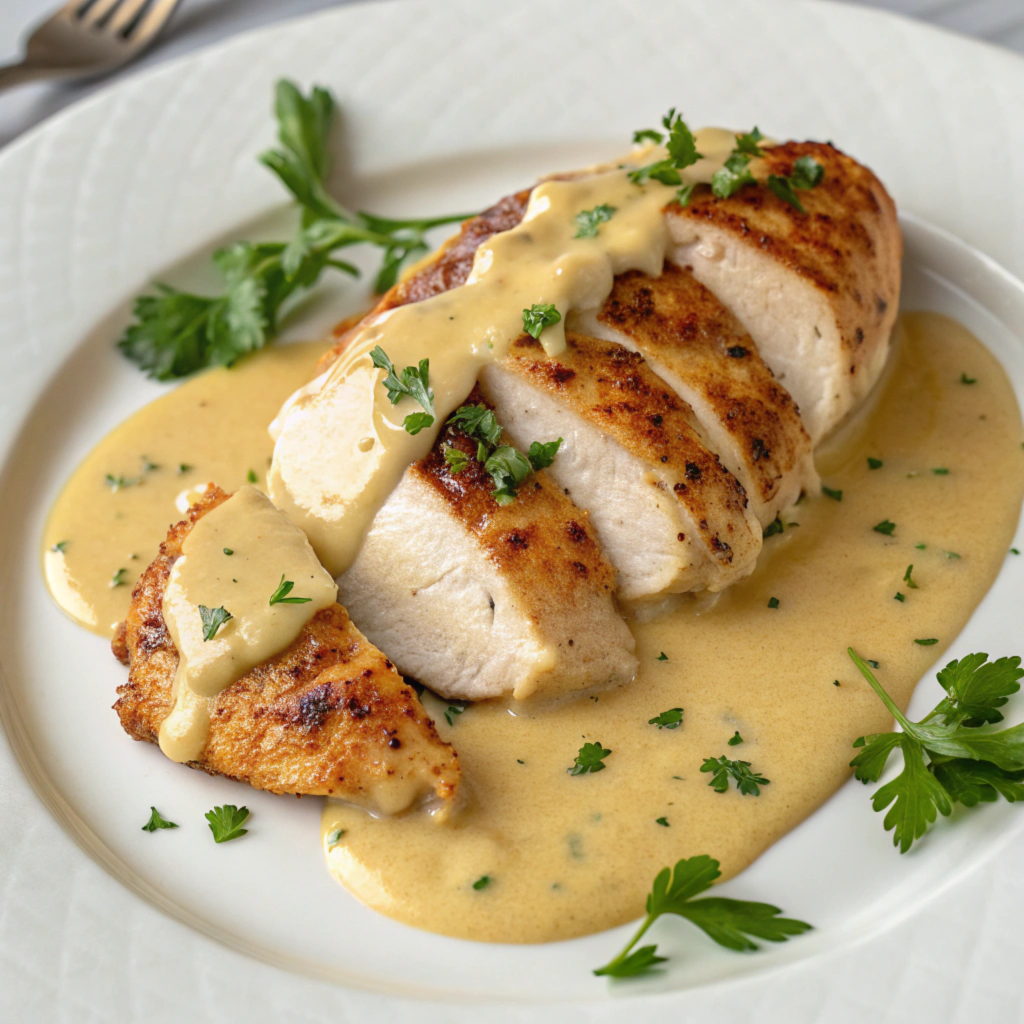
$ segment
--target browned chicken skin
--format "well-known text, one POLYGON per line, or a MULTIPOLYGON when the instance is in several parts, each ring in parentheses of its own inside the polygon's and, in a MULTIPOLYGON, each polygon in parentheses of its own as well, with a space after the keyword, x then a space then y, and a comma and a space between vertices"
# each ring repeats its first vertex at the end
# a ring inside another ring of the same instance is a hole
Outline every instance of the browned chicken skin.
MULTIPOLYGON (((336 604, 314 616, 291 646, 224 689, 213 701, 209 737, 198 760, 189 766, 229 777, 275 793, 331 796, 381 810, 399 810, 424 797, 451 803, 459 788, 460 772, 456 751, 442 741, 411 687, 405 684, 390 662, 355 629, 344 608, 336 604)), ((229 497, 215 487, 170 530, 157 557, 135 585, 127 620, 113 642, 114 653, 130 667, 129 680, 119 688, 115 707, 126 733, 138 740, 157 742, 160 725, 172 708, 172 685, 179 658, 162 616, 162 602, 172 565, 181 554, 182 543, 196 521, 229 497)))

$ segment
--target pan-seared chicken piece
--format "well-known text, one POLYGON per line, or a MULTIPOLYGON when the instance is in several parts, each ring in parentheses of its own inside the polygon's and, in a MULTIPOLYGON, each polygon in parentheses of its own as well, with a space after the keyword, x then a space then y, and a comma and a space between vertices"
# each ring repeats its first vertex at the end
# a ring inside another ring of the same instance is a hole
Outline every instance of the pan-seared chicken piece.
POLYGON ((657 279, 634 271, 617 277, 611 296, 598 311, 589 311, 576 319, 581 328, 642 354, 648 365, 692 408, 702 432, 723 463, 742 483, 761 527, 768 525, 782 509, 796 502, 803 488, 817 486, 810 441, 793 400, 762 361, 755 344, 730 313, 688 271, 668 264, 657 279))
POLYGON ((870 389, 884 367, 898 303, 902 242, 894 204, 874 173, 828 144, 790 142, 764 149, 764 158, 751 166, 758 179, 792 173, 796 159, 809 155, 825 168, 820 185, 796 193, 806 212, 802 213, 763 186, 746 186, 728 198, 716 198, 707 187, 697 187, 687 207, 669 206, 667 213, 672 243, 668 259, 687 268, 730 309, 753 338, 762 357, 799 406, 805 427, 815 444, 828 434, 870 389))
POLYGON ((637 355, 620 346, 569 331, 566 350, 557 357, 547 358, 539 342, 523 333, 503 362, 486 367, 480 383, 511 439, 523 449, 536 437, 563 437, 563 443, 548 473, 580 506, 587 508, 606 556, 616 569, 618 592, 624 599, 639 599, 665 593, 699 589, 719 590, 752 570, 761 544, 761 529, 748 510, 742 488, 701 440, 690 410, 637 355))
MULTIPOLYGON (((455 750, 442 741, 411 687, 353 625, 344 608, 336 604, 317 613, 288 648, 235 681, 212 699, 210 733, 198 759, 189 766, 230 777, 276 793, 328 795, 386 813, 398 812, 421 801, 450 808, 460 785, 460 770, 455 750)), ((168 534, 157 557, 135 585, 127 620, 113 642, 114 653, 130 667, 128 682, 118 688, 117 713, 126 732, 136 739, 157 743, 160 726, 173 707, 172 685, 179 659, 162 614, 163 595, 174 563, 181 555, 183 542, 197 520, 229 497, 214 487, 168 534)))
MULTIPOLYGON (((526 478, 511 504, 497 504, 492 480, 476 457, 478 443, 453 425, 444 429, 427 457, 411 466, 376 516, 353 566, 338 578, 340 596, 366 635, 389 656, 402 672, 449 698, 480 699, 511 693, 516 697, 550 696, 596 686, 627 683, 635 673, 634 641, 613 601, 614 575, 601 553, 586 512, 580 511, 543 470, 526 478), (467 455, 466 467, 455 473, 443 454, 451 446, 467 455)), ((485 405, 484 396, 476 389, 466 402, 485 405)))

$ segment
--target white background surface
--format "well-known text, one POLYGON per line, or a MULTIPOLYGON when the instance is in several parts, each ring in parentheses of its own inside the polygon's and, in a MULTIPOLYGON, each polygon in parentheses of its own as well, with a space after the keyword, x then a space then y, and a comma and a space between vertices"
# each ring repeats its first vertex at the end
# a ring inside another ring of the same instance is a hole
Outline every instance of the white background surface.
MULTIPOLYGON (((266 968, 207 941, 143 903, 79 853, 49 814, 40 814, 8 755, 0 760, 0 1021, 333 1021, 455 1020, 455 1014, 381 1001, 266 968)), ((960 60, 930 65, 936 46, 893 26, 882 33, 830 32, 822 52, 808 53, 808 82, 818 82, 824 103, 810 87, 785 118, 809 124, 809 133, 846 116, 850 148, 874 162, 905 204, 958 231, 1021 272, 1023 218, 1000 189, 979 189, 979 169, 999 163, 1010 183, 1021 179, 1024 133, 1016 122, 1024 79, 993 53, 949 50, 960 60), (857 81, 872 85, 888 104, 885 115, 843 110, 857 81), (846 42, 855 55, 837 85, 828 62, 846 42), (951 155, 938 174, 922 174, 920 154, 934 149, 951 155), (964 80, 955 97, 943 89, 953 72, 964 80), (895 135, 891 126, 901 113, 906 117, 906 137, 895 135), (908 75, 925 84, 915 92, 906 85, 908 75)), ((1020 841, 991 864, 873 942, 816 959, 765 978, 739 981, 727 992, 692 992, 681 999, 599 1008, 585 1019, 607 1021, 624 1019, 843 1024, 855 1021, 1008 1022, 1022 1019, 1021 959, 1024 945, 1019 926, 1024 888, 1018 867, 1024 846, 1020 841)), ((67 286, 26 296, 20 278, 0 276, 0 321, 11 339, 47 357, 50 338, 40 327, 65 313, 93 322, 132 289, 131 282, 175 257, 207 219, 231 222, 232 211, 214 207, 188 211, 187 223, 160 224, 166 231, 153 233, 131 215, 161 212, 129 206, 122 225, 130 227, 114 260, 103 262, 108 223, 101 214, 131 179, 123 162, 102 163, 103 155, 117 152, 117 125, 87 120, 63 136, 63 144, 37 153, 35 164, 20 163, 0 199, 0 235, 8 246, 23 246, 22 268, 50 260, 69 235, 65 214, 77 211, 75 260, 54 263, 71 274, 67 286), (41 180, 69 186, 59 205, 27 205, 21 202, 41 180), (75 206, 73 185, 87 179, 95 190, 82 210, 75 206), (106 133, 107 148, 91 146, 90 132, 106 133), (112 300, 109 274, 124 279, 112 300)), ((481 146, 495 145, 510 126, 522 131, 532 112, 514 104, 511 89, 496 118, 485 122, 469 102, 466 122, 479 126, 481 146)), ((706 109, 745 123, 737 111, 751 102, 768 111, 792 82, 781 75, 761 97, 704 98, 706 109)), ((489 1007, 478 1011, 477 1020, 508 1022, 541 1019, 534 1010, 489 1007)), ((231 185, 249 189, 250 146, 244 124, 231 185)), ((430 152, 430 130, 421 123, 407 124, 411 153, 430 152)), ((265 118, 265 83, 278 69, 270 66, 252 79, 258 118, 265 118)), ((589 106, 582 114, 592 138, 608 133, 589 106)), ((373 167, 374 125, 359 125, 368 140, 361 157, 373 167)), ((9 379, 0 386, 8 410, 23 400, 9 379)), ((561 1008, 544 1021, 584 1020, 579 1008, 561 1008)), ((512 85, 515 76, 495 58, 496 80, 512 85)), ((766 19, 762 31, 783 34, 781 22, 766 19)), ((237 191, 215 197, 244 208, 237 191)), ((233 129, 231 110, 219 113, 225 130, 233 129)), ((276 15, 286 4, 251 6, 276 15)), ((456 960, 446 968, 456 978, 464 965, 456 960)), ((382 36, 381 50, 391 52, 393 40, 382 36)), ((0 613, 13 595, 0 594, 0 613)), ((284 63, 296 74, 294 52, 284 63)), ((565 120, 555 112, 552 132, 565 120)), ((445 36, 433 35, 434 52, 445 36)))
MULTIPOLYGON (((346 4, 347 0, 183 0, 162 40, 136 63, 113 77, 122 77, 251 28, 306 13, 346 4)), ((1024 53, 1024 0, 851 0, 866 6, 902 13, 1024 53)), ((33 84, 0 94, 0 148, 45 117, 96 89, 93 84, 33 84)), ((20 41, 28 28, 56 7, 63 0, 0 0, 0 65, 19 59, 20 41)), ((637 9, 658 4, 659 0, 637 0, 637 9)))

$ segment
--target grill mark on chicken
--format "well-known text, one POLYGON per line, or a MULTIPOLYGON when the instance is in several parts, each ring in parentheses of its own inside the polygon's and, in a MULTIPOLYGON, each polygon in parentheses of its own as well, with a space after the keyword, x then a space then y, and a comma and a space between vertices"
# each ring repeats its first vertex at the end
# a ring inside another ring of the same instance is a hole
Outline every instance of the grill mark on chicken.
MULTIPOLYGON (((394 779, 451 802, 461 781, 457 756, 449 744, 442 741, 411 687, 405 684, 390 662, 357 631, 339 604, 316 614, 287 649, 232 683, 212 700, 209 736, 199 758, 188 766, 248 783, 258 789, 302 795, 329 795, 373 805, 381 786, 394 779)), ((174 563, 181 555, 181 545, 197 520, 227 499, 227 493, 213 487, 168 534, 158 555, 134 586, 128 617, 112 643, 115 656, 130 666, 128 681, 119 687, 115 709, 126 732, 136 740, 157 743, 160 725, 173 706, 172 685, 179 658, 162 616, 162 599, 174 563)))

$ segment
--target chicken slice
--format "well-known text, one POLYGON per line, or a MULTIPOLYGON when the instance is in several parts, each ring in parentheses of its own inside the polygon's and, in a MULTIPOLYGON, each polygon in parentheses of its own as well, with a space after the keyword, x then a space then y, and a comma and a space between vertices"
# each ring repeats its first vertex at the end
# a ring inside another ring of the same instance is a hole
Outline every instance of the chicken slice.
MULTIPOLYGON (((544 696, 629 682, 635 672, 634 641, 613 601, 614 574, 602 555, 587 517, 543 471, 527 477, 513 502, 499 506, 490 477, 476 459, 477 441, 449 425, 426 458, 411 466, 374 520, 355 562, 338 580, 342 599, 368 637, 391 657, 402 672, 448 698, 481 699, 510 693, 519 700, 535 694, 544 696), (468 456, 468 465, 454 474, 443 454, 451 446, 468 456)), ((468 399, 469 404, 486 404, 478 389, 468 399)))
POLYGON ((824 167, 824 178, 817 187, 796 193, 806 212, 802 213, 761 185, 744 187, 728 198, 716 198, 706 186, 696 188, 687 207, 669 206, 667 213, 672 244, 668 259, 687 268, 731 310, 754 339, 761 356, 799 406, 806 430, 815 444, 828 434, 872 387, 884 365, 898 304, 902 240, 893 202, 874 173, 828 144, 790 142, 764 149, 764 158, 750 165, 758 179, 792 173, 796 159, 809 155, 824 167))
POLYGON ((549 359, 538 341, 523 333, 505 361, 484 368, 480 384, 513 442, 525 451, 532 440, 561 437, 564 441, 548 473, 578 505, 587 508, 606 556, 616 569, 619 596, 632 600, 695 589, 719 590, 752 570, 761 545, 761 530, 748 510, 743 488, 701 441, 690 409, 652 372, 640 356, 614 344, 569 331, 566 351, 549 359))
POLYGON ((793 400, 763 362, 752 339, 717 299, 686 270, 667 264, 657 279, 635 271, 618 277, 605 305, 574 318, 579 327, 641 353, 652 370, 692 409, 710 446, 745 487, 753 511, 763 528, 783 509, 796 501, 804 487, 817 487, 810 441, 793 400))
MULTIPOLYGON (((212 699, 210 732, 200 757, 189 765, 277 793, 326 795, 392 814, 424 801, 438 808, 450 809, 460 786, 460 768, 455 750, 441 739, 415 694, 385 657, 354 627, 344 608, 336 604, 315 615, 290 647, 237 680, 212 699)), ((163 618, 162 601, 173 563, 180 557, 182 543, 197 520, 227 499, 227 493, 213 487, 169 532, 157 557, 135 585, 125 626, 114 639, 114 652, 130 669, 128 682, 119 687, 115 707, 125 731, 135 739, 157 743, 160 724, 173 708, 172 684, 179 659, 163 618)))

